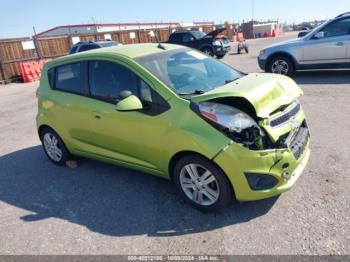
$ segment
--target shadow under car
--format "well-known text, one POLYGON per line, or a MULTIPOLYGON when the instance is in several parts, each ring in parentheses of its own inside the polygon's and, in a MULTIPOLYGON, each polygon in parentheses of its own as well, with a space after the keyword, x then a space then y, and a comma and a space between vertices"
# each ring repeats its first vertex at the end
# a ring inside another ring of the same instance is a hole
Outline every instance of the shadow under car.
POLYGON ((236 203, 229 208, 218 213, 204 213, 197 210, 188 205, 176 194, 174 186, 166 180, 132 170, 90 160, 79 158, 79 167, 75 169, 55 166, 48 160, 40 145, 0 156, 0 201, 26 210, 31 213, 20 218, 25 222, 33 223, 52 217, 66 220, 86 227, 92 231, 111 236, 124 236, 145 234, 149 236, 173 236, 213 230, 235 224, 245 222, 265 214, 272 208, 278 198, 273 198, 256 202, 236 203))

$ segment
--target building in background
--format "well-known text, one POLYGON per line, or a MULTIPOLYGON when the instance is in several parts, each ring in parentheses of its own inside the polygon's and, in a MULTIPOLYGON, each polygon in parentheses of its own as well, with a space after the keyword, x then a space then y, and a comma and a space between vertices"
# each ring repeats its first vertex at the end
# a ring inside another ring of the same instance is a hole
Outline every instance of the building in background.
POLYGON ((243 32, 245 38, 248 39, 266 37, 277 36, 283 32, 282 26, 277 22, 266 22, 268 23, 253 21, 255 22, 249 21, 251 22, 243 23, 241 24, 240 31, 243 32))
POLYGON ((79 35, 97 34, 106 33, 108 37, 108 33, 115 32, 139 30, 165 29, 171 29, 175 30, 179 28, 191 29, 195 27, 204 32, 204 27, 213 26, 214 22, 193 22, 189 23, 165 22, 158 23, 157 21, 153 23, 121 23, 99 24, 88 24, 70 25, 58 26, 50 29, 46 31, 40 33, 35 36, 40 37, 48 37, 68 35, 70 36, 79 35))

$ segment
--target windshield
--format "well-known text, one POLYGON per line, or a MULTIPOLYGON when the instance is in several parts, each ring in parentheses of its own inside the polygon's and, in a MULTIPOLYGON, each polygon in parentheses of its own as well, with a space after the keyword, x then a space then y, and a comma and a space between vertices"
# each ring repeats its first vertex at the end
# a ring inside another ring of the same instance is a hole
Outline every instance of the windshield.
POLYGON ((200 31, 191 31, 192 35, 197 39, 199 39, 203 38, 206 34, 200 31))
POLYGON ((213 58, 208 57, 201 53, 190 49, 184 48, 141 57, 134 59, 147 69, 169 87, 175 91, 178 95, 186 95, 203 93, 214 89, 242 77, 242 73, 237 71, 225 64, 213 58))

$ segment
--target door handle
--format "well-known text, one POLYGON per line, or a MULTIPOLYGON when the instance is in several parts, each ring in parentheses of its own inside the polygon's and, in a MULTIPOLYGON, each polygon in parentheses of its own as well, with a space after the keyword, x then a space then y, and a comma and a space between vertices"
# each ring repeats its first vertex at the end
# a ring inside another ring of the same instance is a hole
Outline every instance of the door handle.
POLYGON ((344 42, 337 42, 336 45, 339 46, 344 46, 344 42))
POLYGON ((93 115, 95 119, 101 119, 101 114, 97 113, 98 112, 93 112, 93 115))

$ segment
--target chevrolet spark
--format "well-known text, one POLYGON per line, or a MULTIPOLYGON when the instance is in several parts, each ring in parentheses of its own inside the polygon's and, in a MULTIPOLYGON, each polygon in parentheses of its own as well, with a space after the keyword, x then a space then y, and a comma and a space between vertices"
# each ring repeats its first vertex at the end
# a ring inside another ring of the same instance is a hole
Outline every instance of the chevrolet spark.
POLYGON ((95 159, 135 169, 172 180, 180 193, 189 203, 202 210, 218 210, 230 204, 233 199, 240 201, 252 201, 279 195, 292 187, 302 173, 309 159, 309 132, 304 113, 298 99, 302 95, 302 91, 293 80, 285 76, 268 74, 244 74, 219 61, 191 49, 175 45, 140 44, 94 50, 59 58, 45 64, 40 82, 37 121, 38 133, 47 157, 56 165, 64 165, 73 155, 95 159))

